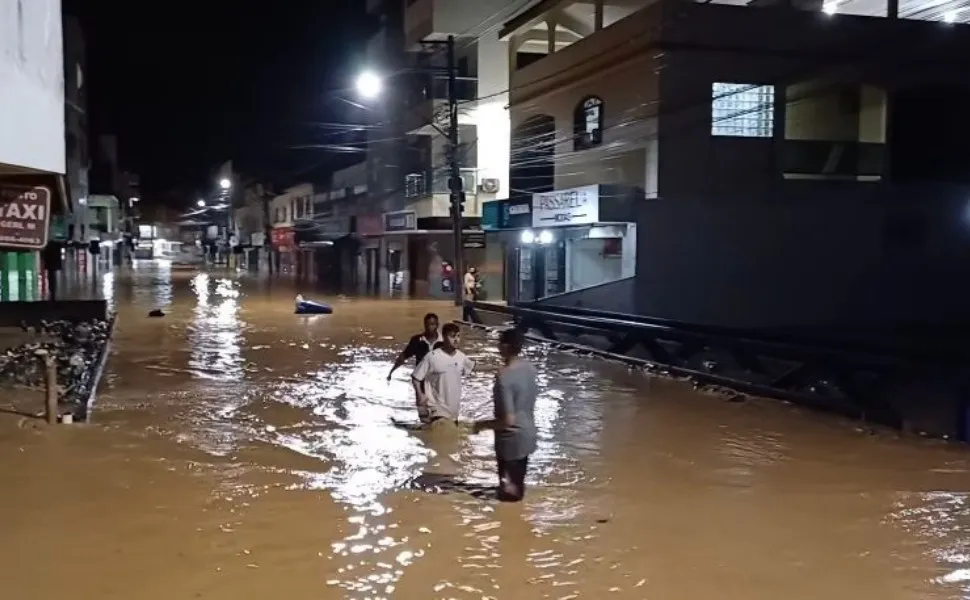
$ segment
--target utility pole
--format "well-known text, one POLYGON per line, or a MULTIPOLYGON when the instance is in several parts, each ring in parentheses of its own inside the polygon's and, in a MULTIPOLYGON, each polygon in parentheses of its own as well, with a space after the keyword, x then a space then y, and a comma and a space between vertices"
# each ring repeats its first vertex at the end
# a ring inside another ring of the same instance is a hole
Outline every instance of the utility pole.
POLYGON ((447 154, 449 163, 449 186, 455 260, 455 282, 454 290, 456 306, 464 306, 464 265, 462 243, 463 215, 465 196, 460 168, 459 145, 459 122, 455 36, 448 36, 447 43, 448 95, 449 117, 447 154))
POLYGON ((270 208, 272 196, 265 190, 261 190, 262 198, 264 238, 263 241, 263 246, 267 258, 269 275, 273 275, 274 271, 274 252, 272 238, 272 231, 271 212, 270 208))

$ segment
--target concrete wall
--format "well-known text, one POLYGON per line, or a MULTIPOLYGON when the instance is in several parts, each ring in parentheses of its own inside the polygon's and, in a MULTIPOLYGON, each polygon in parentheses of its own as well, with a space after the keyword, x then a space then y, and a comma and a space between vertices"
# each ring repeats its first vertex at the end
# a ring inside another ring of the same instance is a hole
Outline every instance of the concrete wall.
POLYGON ((65 173, 64 80, 63 48, 60 0, 0 0, 0 133, 0 174, 4 171, 3 165, 46 172, 65 173))
POLYGON ((789 187, 783 195, 759 199, 740 196, 711 202, 706 198, 686 195, 649 202, 640 213, 636 288, 637 310, 642 314, 701 323, 735 326, 797 328, 833 325, 882 326, 966 321, 970 289, 963 283, 970 268, 970 224, 967 220, 968 202, 964 189, 891 189, 874 186, 860 192, 856 184, 831 184, 825 192, 807 182, 789 187))
MULTIPOLYGON (((657 158, 654 144, 661 70, 664 65, 664 55, 647 50, 652 28, 632 18, 610 26, 512 74, 511 79, 510 112, 514 144, 535 134, 526 122, 537 115, 548 115, 555 119, 555 189, 564 189, 597 183, 619 183, 643 187, 649 195, 655 194, 657 158), (603 100, 604 127, 602 143, 596 147, 578 151, 574 149, 574 116, 578 105, 590 95, 603 100)), ((523 157, 512 155, 513 170, 523 157)))
POLYGON ((620 151, 651 135, 648 129, 633 135, 621 130, 610 140, 611 103, 627 107, 650 102, 647 90, 659 100, 645 120, 656 114, 655 138, 644 145, 647 165, 656 160, 656 173, 645 167, 641 186, 657 191, 638 211, 635 284, 613 284, 562 296, 561 300, 609 310, 622 305, 651 316, 728 326, 804 328, 965 322, 970 288, 962 283, 970 267, 970 228, 967 189, 939 184, 903 185, 877 181, 787 180, 781 167, 785 144, 792 140, 817 139, 892 143, 891 118, 894 92, 911 87, 965 81, 966 58, 943 61, 939 57, 970 57, 970 35, 958 29, 941 36, 941 24, 840 16, 836 20, 814 13, 759 10, 661 0, 629 18, 518 71, 512 78, 513 126, 534 114, 554 115, 560 144, 557 148, 556 187, 569 187, 592 177, 600 181, 624 170, 591 160, 563 145, 572 125, 571 104, 592 89, 604 100, 608 124, 604 146, 620 151), (773 136, 766 138, 712 136, 712 83, 776 84, 773 136), (854 112, 844 109, 846 82, 860 108, 854 112), (835 84, 840 100, 818 83, 835 84), (786 104, 785 87, 798 99, 786 104))

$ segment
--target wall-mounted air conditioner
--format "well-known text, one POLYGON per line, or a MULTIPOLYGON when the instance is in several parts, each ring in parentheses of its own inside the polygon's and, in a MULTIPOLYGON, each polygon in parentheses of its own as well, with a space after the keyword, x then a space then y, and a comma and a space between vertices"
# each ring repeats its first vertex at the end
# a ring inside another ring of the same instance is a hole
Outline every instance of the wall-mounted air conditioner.
POLYGON ((482 192, 485 193, 493 194, 498 192, 500 188, 500 180, 497 178, 482 178, 480 186, 482 192))

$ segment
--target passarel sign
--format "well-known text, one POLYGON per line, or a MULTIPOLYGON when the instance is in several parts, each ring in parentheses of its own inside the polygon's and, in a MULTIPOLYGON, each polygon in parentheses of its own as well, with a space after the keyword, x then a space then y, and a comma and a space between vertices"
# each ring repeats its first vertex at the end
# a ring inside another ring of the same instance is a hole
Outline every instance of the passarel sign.
POLYGON ((42 249, 48 244, 51 198, 51 191, 47 187, 0 186, 0 247, 34 250, 42 249))
POLYGON ((595 224, 599 219, 599 185, 590 185, 581 187, 544 193, 534 194, 532 200, 532 227, 540 227, 578 225, 588 225, 595 224))

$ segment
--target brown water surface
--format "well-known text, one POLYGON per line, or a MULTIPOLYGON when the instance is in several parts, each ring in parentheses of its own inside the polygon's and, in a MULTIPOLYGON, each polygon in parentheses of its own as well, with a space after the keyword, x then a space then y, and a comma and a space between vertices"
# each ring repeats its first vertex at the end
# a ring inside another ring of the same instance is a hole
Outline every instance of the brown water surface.
MULTIPOLYGON (((139 263, 136 272, 107 274, 102 288, 119 310, 118 335, 93 424, 50 429, 10 416, 0 417, 0 578, 3 598, 101 600, 393 598, 556 599, 591 598, 858 599, 970 597, 970 513, 967 506, 967 449, 865 432, 856 426, 770 402, 725 403, 673 382, 653 381, 608 363, 530 348, 543 380, 538 414, 541 436, 525 504, 500 506, 460 494, 434 495, 401 488, 433 462, 446 459, 467 482, 493 482, 490 436, 465 436, 434 459, 431 439, 393 427, 391 418, 412 419, 407 371, 385 380, 393 355, 429 309, 454 317, 447 303, 336 299, 334 316, 298 317, 292 314, 293 287, 219 274, 171 273, 163 264, 139 263), (168 316, 149 320, 146 312, 163 305, 168 316)), ((464 411, 468 419, 488 415, 490 381, 498 362, 492 340, 465 331, 465 349, 481 366, 468 383, 464 411)))

